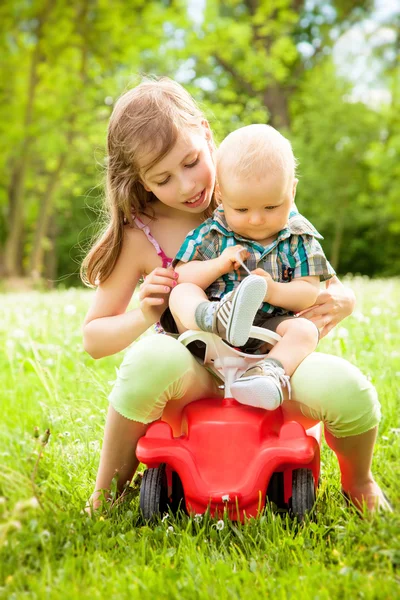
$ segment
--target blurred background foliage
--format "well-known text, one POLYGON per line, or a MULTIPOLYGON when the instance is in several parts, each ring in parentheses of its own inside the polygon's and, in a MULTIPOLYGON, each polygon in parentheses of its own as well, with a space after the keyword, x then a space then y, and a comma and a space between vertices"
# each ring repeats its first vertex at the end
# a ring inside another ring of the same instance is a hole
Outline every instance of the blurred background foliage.
POLYGON ((340 273, 362 273, 371 276, 393 276, 400 271, 400 66, 399 62, 400 10, 388 0, 112 0, 4 0, 0 5, 0 276, 5 280, 45 281, 49 285, 79 285, 79 264, 102 219, 106 124, 117 96, 140 81, 141 74, 167 75, 180 81, 201 102, 219 142, 227 133, 243 125, 256 122, 268 122, 290 137, 299 161, 298 207, 325 236, 324 249, 340 273))

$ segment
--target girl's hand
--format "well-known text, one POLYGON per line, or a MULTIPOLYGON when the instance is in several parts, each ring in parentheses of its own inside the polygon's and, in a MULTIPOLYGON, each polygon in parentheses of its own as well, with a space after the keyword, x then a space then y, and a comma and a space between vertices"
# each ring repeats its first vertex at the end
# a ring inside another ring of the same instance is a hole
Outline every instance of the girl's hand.
POLYGON ((241 245, 234 245, 226 248, 221 254, 218 260, 219 260, 221 267, 221 272, 224 274, 240 268, 241 266, 237 259, 240 252, 240 259, 244 262, 249 256, 249 252, 241 245))
POLYGON ((321 338, 326 335, 342 320, 348 316, 353 312, 355 305, 355 297, 352 290, 343 286, 339 279, 335 277, 326 282, 326 289, 320 291, 315 304, 313 306, 301 311, 298 315, 311 320, 319 329, 321 338))
POLYGON ((172 267, 166 268, 159 267, 155 269, 145 277, 144 281, 139 287, 139 306, 147 323, 151 325, 158 321, 168 304, 168 300, 171 289, 177 285, 178 274, 172 267))

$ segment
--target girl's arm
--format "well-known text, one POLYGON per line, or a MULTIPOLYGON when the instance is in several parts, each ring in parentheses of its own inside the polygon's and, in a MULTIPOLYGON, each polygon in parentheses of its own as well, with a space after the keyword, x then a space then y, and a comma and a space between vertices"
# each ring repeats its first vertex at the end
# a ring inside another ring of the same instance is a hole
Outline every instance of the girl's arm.
POLYGON ((121 253, 109 278, 97 288, 92 304, 86 316, 83 327, 83 341, 84 349, 94 358, 100 358, 117 353, 127 347, 157 321, 167 305, 167 297, 176 280, 173 269, 156 268, 147 277, 141 288, 139 296, 140 302, 139 308, 125 312, 128 306, 144 268, 136 258, 143 256, 143 236, 140 232, 126 228, 121 253))
POLYGON ((313 305, 300 313, 300 315, 311 320, 320 330, 320 337, 322 338, 328 333, 341 321, 352 313, 355 307, 356 301, 354 293, 350 288, 346 288, 336 276, 326 281, 326 290, 320 290, 318 297, 313 305))

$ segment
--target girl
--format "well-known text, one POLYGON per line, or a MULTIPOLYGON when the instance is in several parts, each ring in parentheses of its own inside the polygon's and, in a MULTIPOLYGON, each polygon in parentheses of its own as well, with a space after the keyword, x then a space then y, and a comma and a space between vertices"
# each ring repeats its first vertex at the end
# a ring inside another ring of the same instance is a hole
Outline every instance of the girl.
MULTIPOLYGON (((190 95, 178 84, 166 78, 146 80, 119 98, 110 119, 108 135, 107 198, 110 220, 107 228, 85 259, 81 272, 86 282, 97 287, 93 302, 85 318, 83 332, 84 348, 95 359, 124 350, 159 319, 168 303, 169 293, 177 283, 177 275, 169 265, 189 231, 198 226, 214 209, 215 166, 213 160, 214 142, 208 123, 190 95), (139 308, 125 312, 141 277, 139 308)), ((150 423, 167 414, 170 421, 178 423, 180 413, 186 404, 206 395, 219 395, 218 382, 176 339, 166 335, 150 335, 133 344, 125 356, 111 394, 97 479, 87 510, 96 509, 101 503, 103 494, 108 495, 113 477, 118 473, 118 490, 131 480, 138 465, 135 453, 137 443, 150 423)), ((303 361, 292 377, 292 399, 284 401, 282 406, 288 418, 299 419, 306 428, 322 420, 324 424, 326 441, 336 454, 339 462, 343 492, 361 507, 364 501, 370 510, 389 507, 371 472, 372 455, 380 416, 380 408, 375 389, 358 370, 343 359, 315 352, 303 361)), ((354 296, 334 277, 319 296, 317 304, 303 315, 312 320, 324 335, 354 309, 354 296)))

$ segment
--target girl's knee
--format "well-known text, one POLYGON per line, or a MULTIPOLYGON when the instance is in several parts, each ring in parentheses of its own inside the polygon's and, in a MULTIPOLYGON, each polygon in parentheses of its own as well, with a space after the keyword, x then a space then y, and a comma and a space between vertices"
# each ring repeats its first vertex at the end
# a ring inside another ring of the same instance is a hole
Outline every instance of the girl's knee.
POLYGON ((128 351, 118 371, 117 379, 109 396, 109 400, 115 410, 124 417, 143 423, 148 423, 159 417, 168 399, 168 391, 175 382, 182 380, 192 365, 193 358, 189 351, 175 339, 164 335, 151 335, 143 338, 134 344, 128 351))
POLYGON ((127 352, 120 368, 132 372, 132 375, 136 374, 142 378, 149 376, 153 377, 162 372, 168 373, 168 377, 177 378, 181 372, 185 372, 189 367, 192 359, 190 352, 179 342, 174 338, 167 335, 161 335, 149 335, 134 343, 127 352))
POLYGON ((377 425, 380 419, 380 405, 375 388, 361 372, 347 361, 338 357, 319 353, 314 353, 307 357, 298 368, 292 378, 293 397, 302 405, 304 412, 323 421, 328 430, 336 437, 342 437, 361 434, 377 425))

